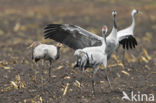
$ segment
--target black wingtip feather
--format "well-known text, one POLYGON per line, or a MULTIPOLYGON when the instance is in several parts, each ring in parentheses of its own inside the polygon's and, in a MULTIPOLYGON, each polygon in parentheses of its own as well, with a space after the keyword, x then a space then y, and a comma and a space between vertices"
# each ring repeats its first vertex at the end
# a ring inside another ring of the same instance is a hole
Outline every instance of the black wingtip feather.
POLYGON ((131 50, 132 48, 132 42, 130 40, 129 44, 131 50))
POLYGON ((135 38, 136 37, 131 36, 133 35, 128 35, 127 38, 124 39, 119 42, 122 46, 123 44, 123 49, 127 49, 127 51, 130 47, 130 49, 135 48, 136 44, 137 46, 137 42, 135 38))
POLYGON ((45 26, 44 30, 43 34, 44 32, 44 37, 45 39, 54 37, 54 35, 58 33, 62 28, 61 29, 62 24, 49 24, 45 26))
POLYGON ((127 40, 126 43, 126 47, 128 51, 129 48, 129 41, 127 40))
POLYGON ((61 26, 61 24, 49 24, 45 26, 44 29, 47 30, 45 29, 57 28, 61 26))
POLYGON ((124 40, 122 45, 123 45, 124 50, 126 46, 126 41, 124 40))

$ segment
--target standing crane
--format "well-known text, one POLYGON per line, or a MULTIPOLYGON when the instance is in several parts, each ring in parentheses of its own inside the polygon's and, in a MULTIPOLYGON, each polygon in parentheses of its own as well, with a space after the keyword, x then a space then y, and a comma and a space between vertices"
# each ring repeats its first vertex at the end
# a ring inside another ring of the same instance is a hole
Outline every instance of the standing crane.
MULTIPOLYGON (((97 47, 99 46, 93 47, 89 47, 82 49, 77 49, 74 54, 74 56, 78 57, 77 58, 76 65, 79 66, 82 71, 83 71, 87 68, 85 67, 88 67, 95 69, 93 71, 92 79, 92 83, 93 93, 95 93, 94 84, 95 75, 98 70, 99 70, 99 67, 102 63, 104 66, 105 74, 106 74, 108 82, 111 88, 112 89, 108 76, 106 71, 107 63, 107 55, 105 51, 106 51, 106 40, 105 35, 107 31, 107 26, 105 26, 102 28, 102 32, 104 39, 103 37, 103 42, 101 46, 98 47, 102 48, 101 51, 95 50, 100 48, 97 47)), ((116 33, 118 32, 114 29, 112 29, 116 31, 117 32, 113 32, 116 33)))
POLYGON ((44 60, 48 60, 50 64, 49 71, 49 78, 51 75, 51 70, 52 62, 53 62, 58 59, 59 59, 60 55, 60 49, 62 46, 62 44, 58 43, 57 46, 51 45, 43 44, 37 41, 38 42, 34 42, 27 48, 32 48, 32 59, 37 63, 40 59, 44 60))
MULTIPOLYGON (((120 44, 122 45, 123 49, 124 49, 128 49, 126 50, 134 48, 137 46, 137 42, 134 36, 134 31, 136 22, 135 17, 136 19, 136 14, 142 14, 142 12, 135 9, 133 9, 131 13, 132 18, 132 22, 131 25, 124 29, 118 31, 117 36, 117 38, 120 44)), ((124 59, 125 52, 125 50, 123 52, 123 59, 124 59)), ((123 61, 124 64, 124 60, 121 60, 123 61)))

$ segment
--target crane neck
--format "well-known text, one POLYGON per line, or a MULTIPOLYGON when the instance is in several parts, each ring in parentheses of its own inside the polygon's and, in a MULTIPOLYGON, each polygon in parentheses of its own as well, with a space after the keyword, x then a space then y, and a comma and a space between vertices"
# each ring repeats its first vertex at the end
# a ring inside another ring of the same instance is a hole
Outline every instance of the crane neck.
POLYGON ((135 18, 135 14, 133 14, 132 17, 132 22, 131 27, 133 31, 135 27, 135 22, 136 22, 135 18))
POLYGON ((110 37, 116 39, 117 37, 117 28, 116 19, 116 15, 114 15, 113 20, 113 28, 110 35, 112 36, 110 37))
POLYGON ((107 44, 106 41, 106 37, 105 35, 103 43, 104 42, 106 44, 107 44))
POLYGON ((106 38, 104 38, 104 40, 102 42, 102 46, 104 46, 108 43, 106 43, 106 38))
POLYGON ((105 43, 106 43, 106 31, 104 32, 102 32, 103 40, 102 39, 102 44, 105 43))
POLYGON ((102 49, 103 47, 104 53, 107 47, 107 44, 105 36, 104 39, 103 38, 101 47, 102 49))
POLYGON ((116 30, 117 28, 116 19, 116 15, 114 15, 113 20, 114 25, 113 26, 116 30))
POLYGON ((59 59, 60 55, 60 47, 57 46, 57 53, 56 60, 59 59))

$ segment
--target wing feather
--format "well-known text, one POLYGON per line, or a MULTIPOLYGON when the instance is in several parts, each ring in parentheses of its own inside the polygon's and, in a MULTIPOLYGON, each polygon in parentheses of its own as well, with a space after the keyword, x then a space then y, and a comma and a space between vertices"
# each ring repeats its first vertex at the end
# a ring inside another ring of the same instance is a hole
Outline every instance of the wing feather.
POLYGON ((80 27, 75 25, 65 24, 51 24, 47 25, 44 29, 44 35, 45 39, 49 38, 67 45, 68 46, 74 49, 81 49, 85 47, 96 46, 100 46, 102 43, 102 41, 101 41, 103 38, 84 29, 80 27))
POLYGON ((126 45, 127 50, 129 47, 130 49, 135 48, 136 45, 137 45, 137 42, 135 38, 133 33, 134 30, 131 27, 128 27, 128 28, 118 31, 118 33, 117 33, 117 38, 120 44, 122 44, 124 48, 124 45, 126 45), (122 41, 125 41, 125 42, 122 42, 122 41), (126 43, 126 44, 123 44, 123 43, 126 43), (128 41, 126 42, 126 41, 128 41), (128 43, 127 43, 128 42, 128 43))
POLYGON ((122 36, 119 38, 118 39, 119 43, 124 46, 123 47, 125 50, 125 48, 129 49, 130 47, 130 49, 135 48, 135 47, 137 44, 137 42, 134 36, 132 35, 125 35, 127 36, 122 36))

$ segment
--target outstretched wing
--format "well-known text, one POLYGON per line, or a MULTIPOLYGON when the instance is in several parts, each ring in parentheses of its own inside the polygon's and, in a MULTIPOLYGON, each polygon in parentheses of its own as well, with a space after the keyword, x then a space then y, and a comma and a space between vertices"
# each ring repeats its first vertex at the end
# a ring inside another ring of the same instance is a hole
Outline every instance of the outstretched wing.
POLYGON ((129 49, 130 47, 130 49, 135 48, 135 47, 137 44, 137 42, 133 34, 133 32, 132 34, 129 30, 129 32, 124 32, 128 30, 123 31, 125 30, 122 31, 122 30, 118 32, 117 35, 117 37, 120 45, 121 44, 125 50, 125 48, 129 49))
POLYGON ((68 46, 74 49, 81 49, 87 47, 94 46, 98 46, 102 45, 102 41, 101 41, 103 38, 90 32, 89 32, 86 30, 80 27, 75 25, 65 24, 51 24, 47 25, 44 29, 44 35, 45 39, 49 38, 67 45, 68 46))

